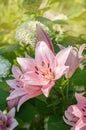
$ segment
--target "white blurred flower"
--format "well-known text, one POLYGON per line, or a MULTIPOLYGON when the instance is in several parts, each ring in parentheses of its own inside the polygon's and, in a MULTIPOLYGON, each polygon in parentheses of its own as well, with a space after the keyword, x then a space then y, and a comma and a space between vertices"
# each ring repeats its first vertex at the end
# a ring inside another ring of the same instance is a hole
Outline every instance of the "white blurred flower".
POLYGON ((52 19, 55 20, 67 20, 68 18, 66 15, 62 14, 58 14, 57 16, 52 19))
POLYGON ((45 17, 53 21, 58 20, 66 20, 64 21, 68 20, 67 14, 66 16, 64 13, 61 13, 57 12, 59 13, 52 11, 54 10, 49 10, 44 13, 44 17, 45 17))
POLYGON ((7 77, 8 73, 9 75, 9 69, 10 71, 11 64, 8 60, 1 56, 0 57, 0 81, 2 77, 3 78, 7 77))
POLYGON ((38 24, 47 32, 49 32, 49 28, 43 24, 37 21, 31 21, 23 23, 20 27, 16 32, 15 38, 21 43, 19 44, 24 43, 27 45, 28 43, 32 49, 34 49, 36 45, 37 42, 36 37, 36 25, 38 24))

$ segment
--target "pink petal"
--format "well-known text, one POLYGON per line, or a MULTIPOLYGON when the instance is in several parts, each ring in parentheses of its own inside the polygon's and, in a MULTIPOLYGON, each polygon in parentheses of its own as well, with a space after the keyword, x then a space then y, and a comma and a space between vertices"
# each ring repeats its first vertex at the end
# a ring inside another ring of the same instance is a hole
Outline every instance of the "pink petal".
POLYGON ((28 72, 24 74, 24 79, 26 83, 26 84, 35 85, 46 85, 49 81, 45 79, 42 79, 42 77, 38 75, 34 72, 28 72))
POLYGON ((9 85, 13 88, 14 88, 18 87, 16 85, 16 80, 15 79, 13 80, 8 80, 6 81, 8 85, 9 85))
POLYGON ((36 52, 35 57, 36 63, 40 65, 43 61, 46 65, 50 64, 51 66, 55 65, 52 63, 54 63, 55 57, 53 53, 49 48, 45 42, 41 41, 41 43, 40 41, 36 48, 36 52))
POLYGON ((48 46, 51 50, 53 52, 54 52, 54 48, 53 44, 51 40, 48 36, 46 32, 44 31, 40 25, 37 25, 37 30, 36 28, 37 34, 38 43, 40 41, 44 41, 48 46))
POLYGON ((80 94, 76 93, 75 92, 75 96, 79 106, 80 104, 81 106, 81 107, 86 104, 86 98, 80 94))
POLYGON ((7 106, 9 109, 13 109, 12 108, 17 106, 18 105, 19 97, 18 97, 14 99, 12 99, 7 101, 7 106))
POLYGON ((55 79, 57 79, 61 78, 61 76, 65 74, 69 67, 67 66, 62 65, 64 66, 59 66, 55 68, 55 79))
POLYGON ((71 121, 67 119, 63 116, 63 119, 65 123, 71 126, 72 126, 76 125, 72 122, 69 122, 71 121))
POLYGON ((10 117, 14 117, 15 115, 15 108, 12 108, 9 112, 7 116, 10 117))
POLYGON ((17 108, 17 110, 18 112, 22 104, 31 98, 35 97, 43 93, 41 92, 43 91, 39 90, 32 93, 28 94, 26 94, 25 96, 21 97, 21 100, 20 98, 17 108))
POLYGON ((16 119, 12 119, 14 118, 10 119, 10 125, 7 129, 6 127, 6 130, 12 130, 18 125, 18 121, 17 123, 16 119))
POLYGON ((19 89, 21 88, 17 89, 16 89, 12 91, 9 97, 7 97, 7 100, 10 100, 16 98, 20 96, 22 96, 28 93, 29 92, 27 92, 23 89, 19 89))
POLYGON ((73 127, 69 130, 75 130, 75 127, 73 127))
POLYGON ((75 126, 75 130, 80 130, 84 127, 85 127, 84 130, 86 129, 86 125, 85 121, 84 123, 82 119, 83 118, 79 119, 75 126))
POLYGON ((82 116, 82 112, 80 110, 77 106, 78 105, 72 105, 73 110, 72 114, 76 115, 75 116, 80 118, 82 116))
POLYGON ((15 78, 18 79, 21 74, 22 76, 22 73, 19 69, 18 67, 14 66, 12 68, 12 72, 15 78))
POLYGON ((66 48, 60 44, 57 44, 58 46, 61 50, 66 48))
POLYGON ((13 130, 18 124, 19 123, 15 120, 17 119, 14 119, 15 113, 15 108, 12 108, 7 115, 7 125, 10 126, 5 129, 8 130, 13 130))
POLYGON ((44 85, 41 89, 43 93, 47 98, 48 96, 50 91, 53 86, 54 86, 55 82, 56 81, 52 81, 50 82, 46 85, 44 85))
POLYGON ((31 70, 29 71, 34 70, 34 66, 35 64, 34 59, 33 59, 30 57, 26 58, 17 58, 17 60, 21 67, 23 71, 26 71, 31 70))
POLYGON ((56 56, 55 62, 56 60, 56 66, 59 65, 64 65, 65 64, 68 57, 72 48, 71 46, 70 46, 66 48, 61 50, 56 56))

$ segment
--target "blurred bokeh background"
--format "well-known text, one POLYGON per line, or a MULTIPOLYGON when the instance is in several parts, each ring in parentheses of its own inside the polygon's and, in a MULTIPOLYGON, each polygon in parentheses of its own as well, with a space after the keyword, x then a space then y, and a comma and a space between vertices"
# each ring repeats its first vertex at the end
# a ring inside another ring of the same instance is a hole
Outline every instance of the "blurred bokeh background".
POLYGON ((63 33, 67 36, 67 40, 69 40, 71 41, 72 39, 79 42, 81 41, 84 42, 86 41, 86 0, 0 0, 0 45, 5 44, 12 44, 16 42, 15 37, 15 33, 21 24, 22 23, 28 20, 32 20, 35 19, 41 21, 42 23, 50 25, 50 28, 53 24, 53 28, 55 29, 55 31, 59 30, 65 32, 63 33), (60 28, 59 26, 60 24, 60 28), (68 37, 69 35, 69 39, 68 37))

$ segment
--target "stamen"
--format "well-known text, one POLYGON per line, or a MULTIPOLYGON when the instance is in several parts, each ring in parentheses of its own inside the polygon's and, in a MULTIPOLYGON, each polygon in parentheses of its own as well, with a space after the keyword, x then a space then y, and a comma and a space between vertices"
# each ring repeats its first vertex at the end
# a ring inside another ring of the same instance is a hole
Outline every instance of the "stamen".
POLYGON ((38 75, 40 74, 36 71, 34 72, 38 75))
POLYGON ((43 60, 42 62, 42 66, 46 65, 45 64, 43 60))
POLYGON ((48 69, 50 66, 48 62, 48 64, 48 69))
POLYGON ((38 67, 36 66, 35 67, 35 68, 38 72, 38 67))
POLYGON ((82 111, 85 112, 85 111, 82 107, 82 111))
POLYGON ((52 69, 50 67, 49 71, 52 72, 52 69))
POLYGON ((84 118, 86 118, 86 115, 84 115, 84 118))

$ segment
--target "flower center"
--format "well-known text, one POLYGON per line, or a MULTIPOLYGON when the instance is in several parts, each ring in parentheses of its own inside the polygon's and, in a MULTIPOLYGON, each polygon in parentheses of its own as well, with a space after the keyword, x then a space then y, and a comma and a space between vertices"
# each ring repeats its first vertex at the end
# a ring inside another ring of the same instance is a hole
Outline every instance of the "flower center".
POLYGON ((35 72, 36 74, 49 80, 51 80, 55 78, 54 72, 53 72, 52 68, 51 68, 49 63, 46 65, 43 61, 41 65, 42 66, 37 67, 36 65, 35 68, 35 72))

